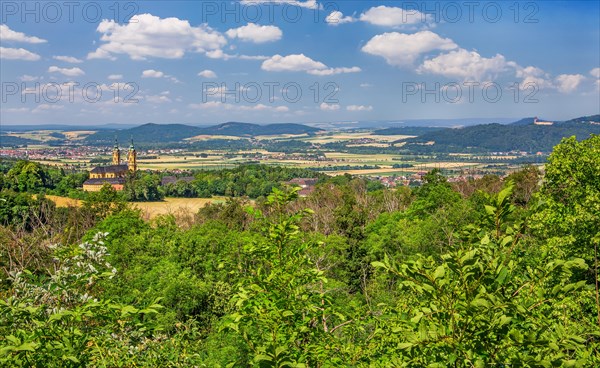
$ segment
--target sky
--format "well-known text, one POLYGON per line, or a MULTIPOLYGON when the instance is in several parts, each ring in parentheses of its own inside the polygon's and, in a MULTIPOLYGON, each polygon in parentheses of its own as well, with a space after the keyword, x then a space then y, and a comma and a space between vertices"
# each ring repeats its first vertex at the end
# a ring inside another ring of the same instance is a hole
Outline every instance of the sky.
POLYGON ((289 122, 307 123, 316 122, 395 121, 411 119, 504 118, 540 117, 554 121, 600 113, 600 1, 334 1, 306 0, 170 1, 55 1, 4 1, 0 2, 0 73, 2 92, 0 119, 1 124, 69 124, 86 125, 132 123, 179 123, 207 125, 233 121, 260 123, 289 122))

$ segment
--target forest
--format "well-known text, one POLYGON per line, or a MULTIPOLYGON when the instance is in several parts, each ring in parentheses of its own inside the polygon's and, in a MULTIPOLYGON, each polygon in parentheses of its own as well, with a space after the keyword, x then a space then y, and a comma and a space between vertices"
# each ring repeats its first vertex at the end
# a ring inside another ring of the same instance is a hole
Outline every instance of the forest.
MULTIPOLYGON (((427 174, 421 187, 380 188, 348 175, 333 179, 321 178, 313 194, 299 198, 298 189, 281 184, 295 175, 259 167, 249 169, 258 183, 277 183, 233 191, 228 202, 208 205, 196 213, 166 215, 147 221, 109 186, 86 196, 80 207, 57 208, 43 194, 83 180, 75 173, 52 176, 25 162, 3 166, 0 185, 0 366, 9 367, 573 367, 600 366, 600 305, 598 263, 600 233, 600 135, 592 135, 587 139, 565 138, 553 150, 542 172, 530 166, 502 178, 493 175, 451 184, 436 169, 427 174)), ((250 173, 231 170, 220 173, 196 173, 195 182, 223 180, 234 186, 250 173)))

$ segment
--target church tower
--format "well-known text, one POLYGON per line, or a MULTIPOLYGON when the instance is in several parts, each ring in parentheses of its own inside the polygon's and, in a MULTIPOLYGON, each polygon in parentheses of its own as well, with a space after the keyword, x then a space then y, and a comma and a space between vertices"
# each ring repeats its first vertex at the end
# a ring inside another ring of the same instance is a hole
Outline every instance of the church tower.
POLYGON ((113 150, 112 160, 112 164, 115 165, 120 165, 120 151, 118 145, 117 139, 115 136, 115 142, 113 150))
POLYGON ((128 167, 129 171, 134 172, 137 170, 137 165, 136 161, 137 155, 135 148, 134 149, 133 139, 131 139, 131 142, 128 153, 128 167))

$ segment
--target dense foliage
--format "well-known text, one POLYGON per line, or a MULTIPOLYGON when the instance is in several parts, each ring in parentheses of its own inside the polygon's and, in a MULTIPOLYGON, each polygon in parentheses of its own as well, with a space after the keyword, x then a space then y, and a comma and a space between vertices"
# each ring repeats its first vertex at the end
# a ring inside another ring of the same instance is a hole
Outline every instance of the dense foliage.
MULTIPOLYGON (((195 214, 167 215, 147 222, 108 186, 88 197, 82 206, 65 211, 43 204, 44 198, 17 191, 20 181, 10 176, 11 188, 3 190, 1 199, 19 208, 31 203, 27 218, 22 212, 0 211, 0 266, 2 270, 0 289, 0 365, 10 367, 129 367, 133 366, 174 367, 333 367, 488 367, 497 366, 556 367, 560 366, 589 367, 600 365, 600 306, 598 284, 598 257, 600 198, 600 135, 584 140, 566 139, 556 147, 545 168, 545 176, 531 167, 503 179, 493 176, 461 183, 449 183, 436 169, 426 175, 423 187, 369 190, 367 181, 346 176, 322 181, 311 195, 298 199, 298 188, 271 185, 269 197, 250 203, 235 198, 221 204, 207 206, 195 214)), ((249 167, 220 173, 198 172, 194 180, 230 179, 234 184, 257 172, 249 167)), ((255 180, 288 180, 278 170, 255 180)), ((38 187, 39 182, 25 183, 25 190, 38 187)), ((47 178, 32 174, 43 183, 47 178)))

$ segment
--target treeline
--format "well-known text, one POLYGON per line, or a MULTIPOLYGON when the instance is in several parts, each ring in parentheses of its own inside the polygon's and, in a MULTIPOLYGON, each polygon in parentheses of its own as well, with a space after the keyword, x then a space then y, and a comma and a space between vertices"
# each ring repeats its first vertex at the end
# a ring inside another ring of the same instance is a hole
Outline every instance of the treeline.
MULTIPOLYGON (((273 188, 282 188, 282 183, 295 178, 318 178, 326 181, 326 176, 307 169, 292 168, 254 164, 246 164, 232 169, 214 170, 199 170, 193 171, 183 178, 168 172, 149 172, 139 171, 134 174, 127 174, 123 191, 118 193, 124 201, 155 201, 162 200, 165 196, 193 198, 209 198, 213 196, 246 197, 253 198, 265 197, 270 194, 273 188), (167 176, 173 176, 174 181, 162 185, 162 179, 167 176)), ((4 161, 0 165, 0 190, 8 190, 21 193, 48 194, 70 197, 76 199, 86 199, 89 193, 82 191, 82 185, 89 177, 89 172, 70 172, 33 162, 22 160, 17 161, 4 161)))
POLYGON ((407 144, 403 148, 417 152, 470 152, 474 153, 483 152, 507 152, 511 151, 542 152, 548 152, 565 137, 575 136, 579 139, 583 139, 592 134, 600 134, 600 125, 574 121, 554 124, 550 126, 530 125, 510 125, 492 124, 471 126, 457 129, 446 129, 434 131, 420 135, 416 138, 406 140, 407 144), (434 145, 425 145, 425 143, 434 141, 434 145))
POLYGON ((269 195, 273 188, 281 188, 283 182, 296 178, 318 178, 326 181, 326 176, 307 169, 295 168, 288 168, 279 166, 259 165, 241 165, 235 168, 211 171, 192 171, 193 180, 179 180, 164 186, 164 192, 166 196, 181 197, 198 197, 209 198, 214 195, 220 196, 257 198, 269 195))
POLYGON ((90 197, 78 211, 94 213, 94 224, 56 221, 58 215, 38 216, 40 224, 23 231, 14 221, 0 228, 1 266, 4 273, 0 287, 0 363, 11 366, 73 367, 78 366, 231 366, 286 367, 344 366, 356 367, 441 366, 563 366, 588 367, 600 365, 600 315, 597 253, 600 217, 600 135, 584 141, 564 140, 549 157, 544 178, 531 166, 503 180, 495 176, 450 185, 436 170, 426 174, 423 187, 368 191, 368 182, 346 176, 323 182, 306 198, 297 198, 297 189, 276 189, 250 206, 241 198, 206 207, 195 213, 162 216, 147 223, 108 187, 90 197), (86 229, 80 237, 63 238, 66 229, 86 229))

